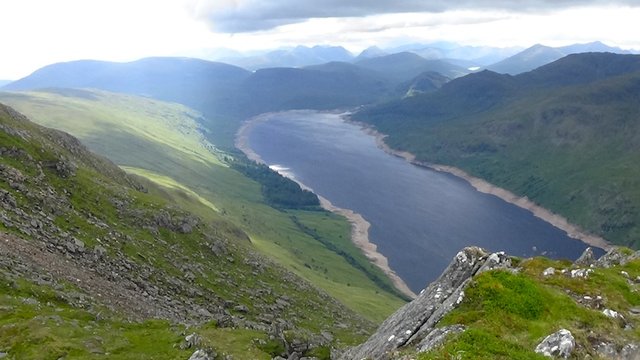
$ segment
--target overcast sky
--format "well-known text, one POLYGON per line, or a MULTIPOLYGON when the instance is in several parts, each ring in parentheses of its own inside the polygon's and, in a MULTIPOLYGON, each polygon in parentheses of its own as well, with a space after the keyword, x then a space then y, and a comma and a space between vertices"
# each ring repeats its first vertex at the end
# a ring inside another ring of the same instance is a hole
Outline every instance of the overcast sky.
POLYGON ((341 45, 355 53, 374 44, 383 47, 413 42, 452 41, 465 45, 516 46, 527 47, 537 43, 556 46, 600 40, 608 44, 625 48, 640 49, 640 0, 601 1, 595 0, 308 0, 0 0, 0 79, 18 79, 49 63, 81 59, 128 61, 148 56, 190 56, 211 58, 219 47, 242 51, 266 49, 297 45, 341 45))

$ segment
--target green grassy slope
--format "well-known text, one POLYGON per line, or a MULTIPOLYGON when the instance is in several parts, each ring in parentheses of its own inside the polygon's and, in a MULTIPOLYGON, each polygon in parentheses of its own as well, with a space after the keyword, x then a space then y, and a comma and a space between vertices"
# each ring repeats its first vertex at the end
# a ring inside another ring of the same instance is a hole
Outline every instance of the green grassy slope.
POLYGON ((525 196, 592 232, 618 244, 640 247, 640 169, 637 165, 640 160, 640 124, 636 115, 640 112, 640 58, 613 54, 585 54, 571 56, 532 72, 515 77, 485 72, 454 80, 435 93, 370 108, 356 115, 356 119, 373 124, 382 132, 390 135, 387 141, 392 147, 412 152, 422 161, 453 165, 499 186, 525 196))
POLYGON ((210 147, 197 131, 196 119, 200 115, 180 105, 162 103, 154 100, 90 90, 57 91, 17 93, 0 93, 0 101, 9 104, 41 124, 67 131, 77 136, 93 150, 108 157, 131 173, 142 176, 161 185, 165 192, 172 188, 180 190, 181 196, 170 195, 175 201, 211 221, 229 221, 247 233, 258 249, 283 263, 291 270, 337 298, 351 308, 376 321, 381 320, 403 303, 398 297, 380 288, 378 284, 389 287, 390 281, 362 255, 349 240, 349 226, 345 219, 322 211, 308 211, 276 210, 265 203, 259 185, 227 166, 225 161, 240 155, 223 153, 210 147), (306 231, 306 227, 313 228, 325 244, 306 231), (330 251, 325 242, 335 243, 335 248, 330 251), (349 261, 359 264, 357 269, 349 261), (197 207, 191 207, 195 200, 197 207))
MULTIPOLYGON (((358 332, 371 330, 370 323, 327 295, 254 251, 245 234, 233 224, 210 211, 208 217, 198 218, 169 202, 152 186, 147 192, 115 165, 90 153, 76 140, 65 134, 33 124, 8 108, 0 106, 0 296, 0 352, 7 352, 10 359, 89 358, 186 358, 195 349, 181 350, 179 346, 185 334, 196 331, 204 338, 204 345, 244 358, 272 358, 253 338, 268 342, 266 331, 270 322, 285 320, 292 336, 304 336, 330 329, 338 341, 350 343, 360 338, 358 332)), ((194 197, 183 203, 204 213, 207 206, 194 197)))
POLYGON ((546 336, 562 328, 570 330, 578 345, 570 358, 580 359, 589 358, 600 358, 593 349, 599 343, 611 343, 618 349, 627 344, 636 342, 640 335, 637 326, 638 319, 629 310, 640 305, 638 286, 633 280, 640 272, 640 261, 636 260, 609 268, 597 268, 585 278, 572 278, 558 271, 563 269, 572 270, 572 263, 555 261, 544 258, 536 258, 522 261, 519 274, 501 270, 486 272, 475 278, 465 293, 465 298, 460 306, 447 315, 438 325, 464 324, 467 328, 462 334, 450 337, 446 344, 429 353, 416 356, 419 360, 436 359, 547 359, 533 351, 538 343, 546 336), (624 315, 624 319, 612 319, 603 314, 603 308, 612 309, 624 315), (542 272, 549 267, 555 267, 556 274, 543 277, 542 272))

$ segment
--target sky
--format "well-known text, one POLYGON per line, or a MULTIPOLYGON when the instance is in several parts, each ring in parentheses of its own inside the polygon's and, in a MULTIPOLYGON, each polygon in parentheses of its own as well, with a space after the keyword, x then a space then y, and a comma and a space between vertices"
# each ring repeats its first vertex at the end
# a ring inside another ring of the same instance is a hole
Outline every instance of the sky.
POLYGON ((25 0, 1 0, 0 5, 0 79, 14 80, 26 76, 39 68, 52 63, 82 59, 94 59, 114 61, 130 61, 149 56, 185 56, 212 59, 222 54, 220 48, 241 51, 261 50, 300 45, 340 45, 355 53, 374 45, 385 47, 418 42, 450 41, 465 45, 505 47, 526 47, 539 43, 551 46, 600 41, 612 46, 640 50, 640 0, 356 0, 25 0))

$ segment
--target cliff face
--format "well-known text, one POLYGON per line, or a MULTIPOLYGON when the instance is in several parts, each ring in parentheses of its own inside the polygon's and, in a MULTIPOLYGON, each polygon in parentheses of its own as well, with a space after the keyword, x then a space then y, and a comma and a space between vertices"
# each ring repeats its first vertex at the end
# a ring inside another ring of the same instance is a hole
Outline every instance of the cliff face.
POLYGON ((640 359, 640 335, 636 329, 639 325, 640 285, 640 252, 634 253, 626 249, 614 248, 596 261, 590 248, 574 263, 550 260, 545 258, 525 259, 510 258, 503 253, 490 254, 477 246, 461 250, 440 277, 421 292, 419 296, 389 317, 365 343, 347 350, 337 358, 343 360, 378 359, 419 359, 462 358, 477 359, 542 358, 546 357, 572 358, 640 359))

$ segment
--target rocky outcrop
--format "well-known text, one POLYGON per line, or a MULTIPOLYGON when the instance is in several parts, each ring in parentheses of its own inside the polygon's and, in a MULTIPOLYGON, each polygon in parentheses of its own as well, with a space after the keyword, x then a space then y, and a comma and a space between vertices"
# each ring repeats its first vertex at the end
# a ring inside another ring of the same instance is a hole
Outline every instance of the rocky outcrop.
POLYGON ((446 326, 441 328, 437 328, 432 331, 418 344, 417 349, 418 353, 427 352, 439 346, 443 345, 446 340, 448 336, 457 334, 462 333, 466 328, 462 325, 452 325, 450 326, 446 326))
POLYGON ((468 247, 459 252, 441 276, 420 293, 417 298, 403 307, 386 320, 366 342, 345 352, 340 358, 344 360, 361 359, 390 359, 395 351, 402 347, 415 345, 425 349, 425 344, 420 344, 423 340, 435 337, 432 333, 437 323, 464 299, 464 290, 475 275, 485 271, 500 268, 509 268, 511 264, 510 259, 503 253, 497 253, 489 254, 484 250, 477 247, 468 247))
POLYGON ((575 340, 571 332, 565 329, 562 329, 548 336, 536 347, 535 352, 548 357, 554 357, 569 358, 575 347, 575 340))

